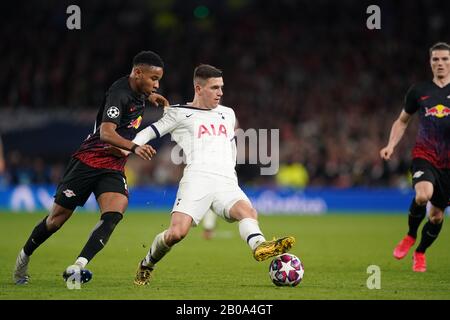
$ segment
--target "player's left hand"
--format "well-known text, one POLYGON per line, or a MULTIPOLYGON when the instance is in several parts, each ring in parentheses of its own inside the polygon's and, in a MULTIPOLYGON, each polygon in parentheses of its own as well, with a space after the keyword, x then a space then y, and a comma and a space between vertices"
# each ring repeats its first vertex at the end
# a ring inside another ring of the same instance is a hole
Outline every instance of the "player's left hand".
POLYGON ((164 97, 161 95, 156 93, 152 93, 148 98, 150 102, 156 106, 160 106, 167 107, 170 105, 169 101, 164 97))
POLYGON ((139 146, 137 147, 134 152, 136 155, 145 160, 151 160, 151 159, 156 153, 156 151, 152 146, 145 144, 141 146, 139 146))

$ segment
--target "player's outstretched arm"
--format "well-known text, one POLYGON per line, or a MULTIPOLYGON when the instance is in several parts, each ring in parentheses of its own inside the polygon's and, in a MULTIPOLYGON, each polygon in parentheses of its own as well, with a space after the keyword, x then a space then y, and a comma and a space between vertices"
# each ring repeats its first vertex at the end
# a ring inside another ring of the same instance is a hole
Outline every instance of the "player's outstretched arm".
POLYGON ((172 131, 178 126, 180 122, 177 118, 177 108, 166 107, 163 116, 157 121, 148 126, 142 130, 138 132, 138 133, 132 142, 143 147, 147 142, 156 138, 159 138, 172 131))
POLYGON ((406 112, 403 109, 400 115, 394 122, 391 129, 390 134, 388 145, 380 150, 380 155, 382 159, 386 160, 390 160, 391 156, 393 153, 395 148, 403 136, 406 129, 411 119, 411 115, 406 112))
MULTIPOLYGON (((142 130, 138 132, 138 133, 131 143, 133 145, 129 148, 109 147, 107 149, 108 153, 118 157, 123 157, 127 156, 132 152, 140 157, 145 160, 150 160, 151 158, 156 152, 151 146, 146 143, 150 141, 163 135, 164 135, 172 130, 178 124, 173 114, 175 111, 169 109, 171 108, 166 108, 163 117, 158 121, 148 126, 142 130)), ((122 138, 123 140, 128 141, 128 140, 122 138)))
MULTIPOLYGON (((105 122, 101 124, 100 131, 100 138, 102 141, 112 145, 113 146, 122 149, 133 152, 140 157, 145 160, 150 160, 156 152, 150 145, 141 146, 131 141, 124 138, 118 134, 115 130, 118 126, 114 123, 110 122, 105 122)), ((111 149, 111 153, 113 154, 113 150, 115 149, 111 149)))
MULTIPOLYGON (((153 155, 156 154, 156 150, 151 146, 147 145, 141 146, 136 145, 136 146, 133 153, 134 153, 141 158, 145 160, 151 160, 151 156, 148 155, 151 154, 153 155)), ((107 146, 109 147, 105 147, 105 149, 108 153, 112 155, 120 158, 125 157, 132 153, 133 152, 129 151, 119 148, 112 146, 107 146)))
POLYGON ((151 140, 156 138, 157 137, 154 131, 150 125, 145 128, 137 133, 136 137, 133 139, 133 143, 134 143, 141 146, 144 145, 151 140))

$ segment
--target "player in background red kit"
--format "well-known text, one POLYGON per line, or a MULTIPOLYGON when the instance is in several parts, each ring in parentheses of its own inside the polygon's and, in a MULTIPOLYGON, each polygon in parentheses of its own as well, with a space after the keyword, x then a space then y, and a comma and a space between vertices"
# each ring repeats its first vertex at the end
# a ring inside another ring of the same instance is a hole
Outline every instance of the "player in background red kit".
POLYGON ((413 255, 413 272, 426 272, 425 250, 435 241, 439 234, 442 226, 445 211, 450 195, 450 45, 446 43, 437 43, 430 48, 430 63, 433 75, 432 81, 422 82, 411 87, 406 96, 404 108, 398 118, 394 123, 391 130, 388 145, 380 151, 380 155, 384 160, 389 160, 396 146, 401 139, 408 125, 413 114, 417 112, 419 117, 419 127, 415 145, 412 151, 412 162, 413 184, 416 194, 411 204, 408 218, 409 230, 407 234, 395 248, 393 253, 395 258, 400 259, 404 258, 415 243, 419 226, 426 215, 426 205, 430 202, 429 218, 423 227, 421 240, 413 255))

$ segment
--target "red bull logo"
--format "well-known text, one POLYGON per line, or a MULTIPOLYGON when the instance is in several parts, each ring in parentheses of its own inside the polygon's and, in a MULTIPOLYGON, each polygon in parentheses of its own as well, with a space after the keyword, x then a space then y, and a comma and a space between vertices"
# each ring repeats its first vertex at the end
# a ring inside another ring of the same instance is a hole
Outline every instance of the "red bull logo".
POLYGON ((448 116, 449 114, 450 116, 450 108, 447 107, 441 104, 440 104, 430 108, 425 108, 426 110, 425 117, 432 116, 439 118, 443 118, 448 116))
POLYGON ((142 120, 142 116, 140 116, 134 120, 129 124, 128 128, 132 128, 132 127, 136 129, 138 129, 140 127, 142 120))

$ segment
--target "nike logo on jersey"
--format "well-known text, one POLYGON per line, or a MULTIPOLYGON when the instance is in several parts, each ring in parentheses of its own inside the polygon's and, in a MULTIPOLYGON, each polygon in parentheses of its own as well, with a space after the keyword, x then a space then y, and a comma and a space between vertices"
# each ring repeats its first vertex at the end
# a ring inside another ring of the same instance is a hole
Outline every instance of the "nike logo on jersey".
POLYGON ((221 119, 225 119, 224 115, 222 114, 224 113, 219 112, 219 115, 223 118, 221 119))
POLYGON ((186 118, 188 118, 194 114, 188 114, 190 115, 186 115, 186 118))
POLYGON ((422 101, 426 100, 431 96, 421 96, 419 100, 422 101))

